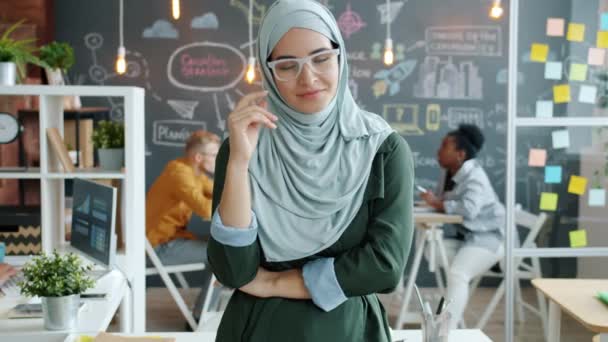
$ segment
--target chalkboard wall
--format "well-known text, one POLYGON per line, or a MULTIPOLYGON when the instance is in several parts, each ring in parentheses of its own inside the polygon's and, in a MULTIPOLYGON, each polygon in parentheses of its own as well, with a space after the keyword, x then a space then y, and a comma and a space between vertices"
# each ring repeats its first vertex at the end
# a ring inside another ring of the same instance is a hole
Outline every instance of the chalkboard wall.
MULTIPOLYGON (((323 0, 337 18, 346 43, 351 72, 350 87, 358 103, 368 110, 383 115, 410 144, 415 154, 417 184, 433 189, 439 175, 436 152, 442 137, 460 123, 475 123, 481 127, 486 137, 486 145, 479 157, 500 197, 504 197, 506 144, 507 99, 508 13, 499 21, 488 18, 491 0, 400 0, 391 2, 391 16, 387 13, 385 0, 323 0), (396 60, 392 67, 385 67, 381 61, 387 19, 390 23, 396 60)), ((259 89, 259 85, 249 86, 243 79, 249 47, 248 35, 247 0, 197 1, 181 0, 182 16, 178 21, 171 19, 169 0, 125 0, 125 45, 127 50, 128 72, 122 76, 115 75, 113 68, 118 44, 118 1, 55 0, 56 39, 70 42, 75 48, 77 63, 69 72, 69 81, 76 84, 119 85, 136 85, 146 89, 146 184, 151 184, 167 162, 181 154, 185 140, 193 130, 204 128, 226 137, 225 118, 243 94, 259 89)), ((529 45, 544 36, 545 28, 541 13, 585 22, 588 12, 574 11, 570 0, 526 1, 520 14, 520 114, 533 115, 535 103, 551 85, 542 76, 542 70, 529 63, 529 45)), ((528 168, 526 148, 550 144, 550 136, 522 129, 518 142, 517 201, 533 211, 538 211, 538 194, 546 188, 541 171, 528 168)), ((114 98, 84 101, 85 105, 102 105, 112 108, 112 117, 118 120, 122 117, 122 104, 114 98)), ((257 0, 254 4, 253 30, 255 39, 260 19, 273 0, 257 0)), ((566 156, 567 167, 576 172, 579 164, 566 156)), ((576 217, 576 205, 571 205, 563 212, 576 217)), ((551 245, 566 245, 568 240, 554 240, 551 245)), ((562 55, 569 55, 569 45, 561 48, 562 55)), ((508 1, 503 1, 503 6, 508 9, 508 1)))

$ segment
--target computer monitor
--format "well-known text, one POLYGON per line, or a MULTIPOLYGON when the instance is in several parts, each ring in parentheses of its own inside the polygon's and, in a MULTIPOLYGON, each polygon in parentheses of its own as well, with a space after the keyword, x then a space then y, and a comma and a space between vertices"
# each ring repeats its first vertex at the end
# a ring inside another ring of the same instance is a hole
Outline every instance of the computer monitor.
POLYGON ((71 243, 71 247, 93 261, 109 268, 113 265, 116 252, 116 241, 115 228, 116 212, 117 192, 114 187, 108 186, 91 181, 80 179, 74 179, 73 188, 72 224, 71 243))

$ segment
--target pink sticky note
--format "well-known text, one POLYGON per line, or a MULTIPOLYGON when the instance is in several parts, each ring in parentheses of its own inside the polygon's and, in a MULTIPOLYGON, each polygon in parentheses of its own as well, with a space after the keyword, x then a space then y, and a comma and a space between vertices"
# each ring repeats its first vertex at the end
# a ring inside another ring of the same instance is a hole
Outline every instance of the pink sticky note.
POLYGON ((542 149, 530 149, 529 154, 529 166, 534 167, 544 167, 546 164, 547 154, 546 150, 542 149))
POLYGON ((601 66, 604 64, 605 58, 605 49, 595 48, 589 48, 588 55, 588 64, 590 65, 601 66))
POLYGON ((547 36, 564 36, 564 31, 565 23, 564 19, 560 18, 549 18, 547 19, 547 23, 546 30, 547 36))

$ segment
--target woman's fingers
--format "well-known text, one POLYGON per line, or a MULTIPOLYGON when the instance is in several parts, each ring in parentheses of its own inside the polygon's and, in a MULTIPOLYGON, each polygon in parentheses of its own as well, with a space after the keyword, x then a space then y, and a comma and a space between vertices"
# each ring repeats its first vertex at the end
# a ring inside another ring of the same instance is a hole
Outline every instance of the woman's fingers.
POLYGON ((262 108, 257 106, 251 106, 233 114, 229 119, 233 124, 243 124, 247 126, 253 121, 263 123, 272 128, 277 128, 275 123, 278 119, 276 116, 262 108))
POLYGON ((240 99, 235 108, 235 111, 239 111, 239 110, 252 105, 256 105, 260 98, 264 98, 268 93, 267 91, 261 91, 257 92, 251 93, 247 95, 240 99))

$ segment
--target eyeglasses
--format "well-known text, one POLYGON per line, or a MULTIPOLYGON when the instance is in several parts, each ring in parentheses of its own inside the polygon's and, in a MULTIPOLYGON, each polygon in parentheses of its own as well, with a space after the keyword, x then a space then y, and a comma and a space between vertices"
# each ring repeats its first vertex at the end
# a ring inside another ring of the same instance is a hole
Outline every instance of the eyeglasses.
POLYGON ((267 66, 272 70, 276 78, 280 81, 290 81, 296 79, 300 74, 303 68, 304 64, 308 64, 311 70, 317 74, 322 74, 331 70, 335 65, 336 58, 340 53, 340 49, 332 49, 319 52, 309 56, 300 58, 293 58, 283 59, 267 62, 267 66))

